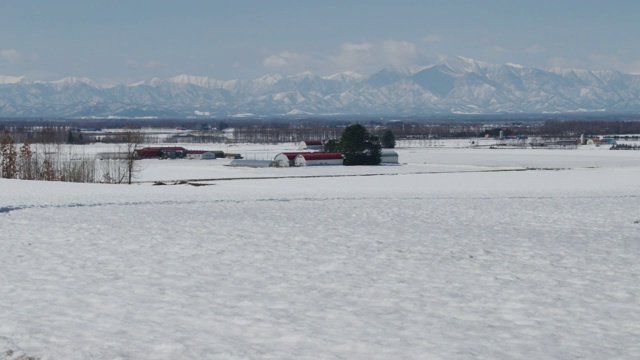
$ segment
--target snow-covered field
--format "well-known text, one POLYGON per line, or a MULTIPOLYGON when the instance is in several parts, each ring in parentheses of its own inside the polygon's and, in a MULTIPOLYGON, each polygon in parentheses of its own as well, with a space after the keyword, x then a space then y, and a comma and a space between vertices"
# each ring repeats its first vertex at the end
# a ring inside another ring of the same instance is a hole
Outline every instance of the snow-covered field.
MULTIPOLYGON (((577 150, 504 150, 408 147, 399 149, 401 166, 243 169, 223 166, 226 161, 143 160, 139 181, 205 179, 199 187, 184 185, 152 186, 150 182, 128 185, 77 184, 0 180, 0 358, 16 359, 23 355, 51 359, 640 359, 640 156, 635 151, 577 150)), ((243 148, 244 154, 271 156, 279 151, 276 147, 243 148)))

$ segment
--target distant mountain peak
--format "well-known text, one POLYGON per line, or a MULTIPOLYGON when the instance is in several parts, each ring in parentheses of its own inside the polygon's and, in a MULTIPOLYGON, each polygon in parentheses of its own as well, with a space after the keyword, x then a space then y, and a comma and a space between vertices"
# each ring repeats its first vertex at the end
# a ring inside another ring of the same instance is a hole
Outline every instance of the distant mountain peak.
POLYGON ((352 80, 359 81, 365 78, 365 76, 353 71, 344 71, 346 72, 341 72, 330 75, 325 76, 321 77, 326 80, 342 80, 340 81, 348 80, 352 80))
POLYGON ((457 73, 472 72, 476 72, 481 71, 489 67, 495 67, 496 65, 491 64, 484 62, 479 61, 474 59, 461 56, 456 56, 452 57, 448 57, 443 60, 439 63, 448 67, 453 71, 457 73))
POLYGON ((67 85, 71 85, 81 83, 94 87, 98 88, 101 86, 100 85, 91 79, 84 77, 78 77, 70 76, 58 80, 50 81, 49 83, 56 85, 62 86, 67 85))
POLYGON ((522 69, 524 68, 524 66, 519 64, 508 62, 506 63, 505 64, 505 65, 513 68, 522 69))
POLYGON ((312 79, 318 77, 318 76, 313 73, 309 71, 306 71, 293 75, 288 76, 287 78, 294 80, 308 79, 312 79))
POLYGON ((275 73, 276 74, 271 74, 265 75, 256 79, 256 80, 269 81, 279 81, 283 78, 282 75, 275 73))
POLYGON ((188 83, 197 82, 208 81, 209 79, 208 77, 183 74, 180 74, 169 78, 169 82, 170 81, 177 83, 188 83))
POLYGON ((8 76, 0 75, 0 84, 22 84, 31 83, 31 81, 24 76, 8 76))

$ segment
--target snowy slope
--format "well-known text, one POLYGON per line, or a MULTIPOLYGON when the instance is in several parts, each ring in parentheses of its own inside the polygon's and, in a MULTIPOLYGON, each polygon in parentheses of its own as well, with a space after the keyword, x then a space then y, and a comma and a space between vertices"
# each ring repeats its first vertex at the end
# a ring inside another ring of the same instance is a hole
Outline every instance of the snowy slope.
MULTIPOLYGON (((158 359, 181 358, 234 359, 307 359, 330 358, 367 359, 465 359, 528 358, 533 359, 640 358, 640 303, 638 297, 640 214, 638 207, 640 165, 624 160, 616 166, 547 171, 435 173, 376 176, 215 181, 211 186, 94 185, 0 180, 0 289, 0 350, 49 359, 158 359)), ((406 155, 411 165, 497 166, 484 156, 464 161, 443 150, 411 149, 406 155)), ((516 162, 519 154, 504 150, 494 153, 516 162)), ((569 150, 561 165, 571 165, 571 154, 582 156, 584 152, 569 150)), ((536 160, 557 158, 557 154, 540 151, 536 160)), ((625 152, 605 152, 615 158, 625 152)))

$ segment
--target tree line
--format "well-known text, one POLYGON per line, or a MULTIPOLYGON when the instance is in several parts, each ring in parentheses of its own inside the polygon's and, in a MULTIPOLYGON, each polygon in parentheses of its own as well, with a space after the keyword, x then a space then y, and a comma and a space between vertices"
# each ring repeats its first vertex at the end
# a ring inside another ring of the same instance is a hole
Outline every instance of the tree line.
MULTIPOLYGON (((165 138, 150 138, 145 142, 184 142, 199 143, 214 142, 269 143, 296 142, 309 139, 325 141, 339 138, 346 127, 353 124, 347 121, 327 121, 319 120, 289 121, 237 119, 223 121, 215 120, 148 120, 131 123, 120 121, 91 121, 83 124, 80 120, 68 121, 60 121, 56 123, 4 122, 11 130, 16 141, 21 143, 26 140, 32 143, 59 143, 80 144, 97 142, 114 143, 123 142, 118 137, 118 130, 124 127, 137 128, 141 126, 156 127, 176 127, 190 131, 183 134, 170 135, 165 138), (84 126, 97 127, 106 131, 93 133, 79 130, 84 126)), ((359 122, 372 135, 381 138, 386 131, 392 131, 397 139, 438 139, 482 137, 486 136, 495 137, 501 131, 505 134, 561 138, 578 138, 581 134, 590 135, 611 135, 640 134, 640 121, 624 120, 555 120, 520 122, 491 121, 487 119, 482 122, 457 122, 429 123, 405 120, 399 121, 365 121, 359 122)), ((1 130, 4 123, 0 123, 1 130)))

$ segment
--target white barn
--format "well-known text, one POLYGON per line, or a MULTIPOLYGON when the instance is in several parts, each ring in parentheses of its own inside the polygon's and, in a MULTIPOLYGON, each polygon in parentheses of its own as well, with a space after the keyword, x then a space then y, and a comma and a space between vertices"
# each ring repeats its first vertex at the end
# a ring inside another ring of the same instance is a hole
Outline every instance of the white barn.
POLYGON ((309 153, 310 152, 284 152, 277 154, 274 158, 275 166, 278 167, 290 167, 295 166, 295 159, 297 155, 309 153))
POLYGON ((343 158, 341 154, 337 153, 307 153, 303 154, 296 155, 294 166, 311 166, 334 165, 343 165, 343 158))
POLYGON ((399 157, 397 152, 393 150, 389 149, 382 149, 381 154, 381 164, 398 164, 399 162, 399 157))
POLYGON ((323 145, 321 141, 319 140, 303 140, 305 141, 301 141, 298 145, 298 149, 301 150, 306 150, 304 149, 311 150, 321 150, 323 149, 323 145))

